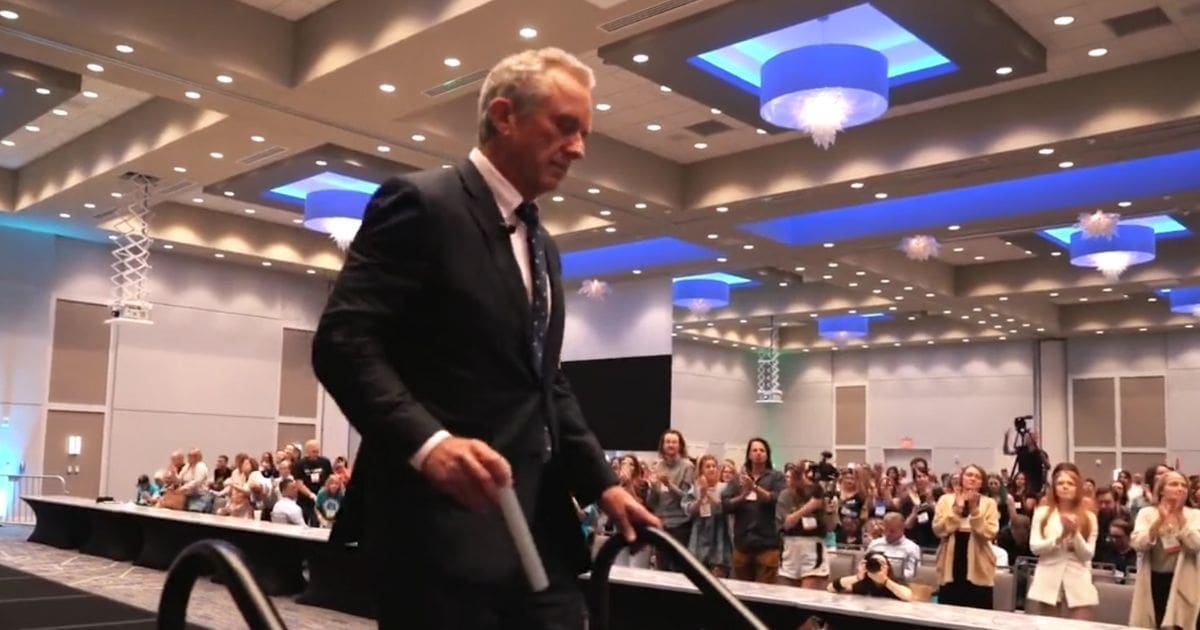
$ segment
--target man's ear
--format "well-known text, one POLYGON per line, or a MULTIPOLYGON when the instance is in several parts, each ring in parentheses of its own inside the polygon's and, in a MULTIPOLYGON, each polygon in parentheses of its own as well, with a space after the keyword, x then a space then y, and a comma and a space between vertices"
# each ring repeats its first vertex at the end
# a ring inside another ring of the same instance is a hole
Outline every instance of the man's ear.
POLYGON ((491 100, 487 107, 487 114, 498 135, 505 135, 511 128, 514 123, 515 117, 515 109, 511 100, 504 97, 496 97, 491 100))

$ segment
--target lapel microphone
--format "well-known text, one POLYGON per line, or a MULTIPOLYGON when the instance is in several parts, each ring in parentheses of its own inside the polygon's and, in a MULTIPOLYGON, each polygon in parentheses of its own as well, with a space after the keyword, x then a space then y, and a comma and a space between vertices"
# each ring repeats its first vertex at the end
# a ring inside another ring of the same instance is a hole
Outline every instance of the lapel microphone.
POLYGON ((506 235, 511 235, 515 233, 517 229, 517 224, 510 224, 506 222, 503 219, 498 222, 500 229, 504 231, 506 235))

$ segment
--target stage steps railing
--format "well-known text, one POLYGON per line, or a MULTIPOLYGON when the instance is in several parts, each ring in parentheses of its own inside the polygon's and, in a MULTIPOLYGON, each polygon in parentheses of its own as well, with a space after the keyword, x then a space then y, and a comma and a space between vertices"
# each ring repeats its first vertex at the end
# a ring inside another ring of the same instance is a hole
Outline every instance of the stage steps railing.
POLYGON ((66 480, 63 476, 57 475, 1 474, 0 480, 0 524, 33 525, 36 521, 35 512, 21 498, 25 496, 39 496, 49 494, 69 494, 66 480))

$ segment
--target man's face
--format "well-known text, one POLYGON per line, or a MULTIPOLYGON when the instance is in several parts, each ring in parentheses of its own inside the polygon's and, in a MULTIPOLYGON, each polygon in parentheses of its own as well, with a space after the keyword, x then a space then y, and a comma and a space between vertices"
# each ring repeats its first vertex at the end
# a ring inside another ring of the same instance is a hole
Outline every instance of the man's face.
POLYGON ((592 102, 590 90, 562 69, 551 69, 543 78, 542 90, 539 98, 528 111, 510 115, 503 125, 497 125, 512 161, 509 167, 520 181, 514 182, 523 194, 537 196, 556 189, 565 177, 572 163, 584 157, 586 136, 590 133, 592 102))
POLYGON ((314 459, 320 456, 320 449, 319 444, 310 443, 305 445, 305 455, 307 458, 314 459))
POLYGON ((228 464, 228 460, 226 456, 219 456, 217 459, 217 466, 221 468, 225 468, 228 464))
POLYGON ((884 523, 884 532, 886 540, 890 544, 896 544, 904 537, 904 521, 884 523))
POLYGON ((1125 534, 1124 530, 1118 527, 1111 527, 1109 533, 1110 540, 1115 548, 1121 551, 1123 551, 1129 547, 1129 537, 1125 534))
POLYGON ((1097 507, 1100 512, 1106 514, 1112 514, 1116 508, 1113 496, 1109 491, 1101 494, 1097 495, 1097 507))
POLYGON ((677 435, 673 433, 668 433, 663 436, 663 455, 667 457, 674 457, 678 455, 680 448, 679 439, 677 435))

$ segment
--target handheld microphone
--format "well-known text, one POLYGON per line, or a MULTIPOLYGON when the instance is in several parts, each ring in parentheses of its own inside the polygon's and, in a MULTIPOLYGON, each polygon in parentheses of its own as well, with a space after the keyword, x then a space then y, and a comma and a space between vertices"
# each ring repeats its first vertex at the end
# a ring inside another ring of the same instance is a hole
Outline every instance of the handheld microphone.
POLYGON ((498 224, 499 226, 507 235, 511 235, 515 233, 517 229, 517 225, 508 223, 502 220, 498 224))

